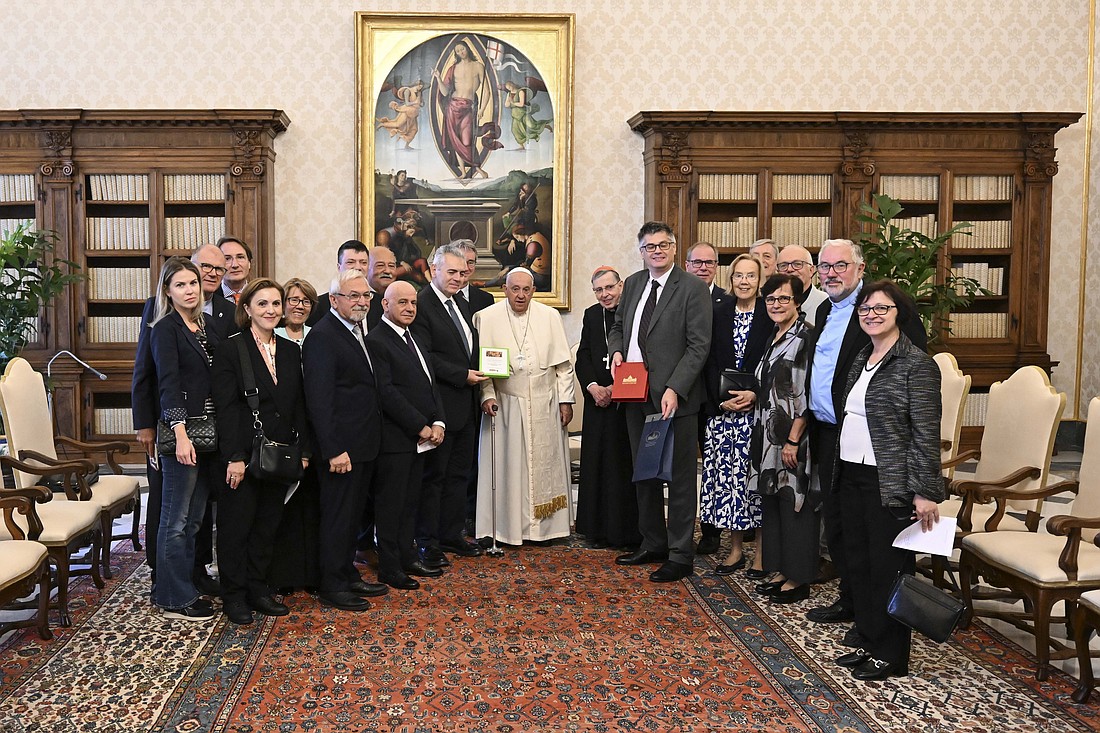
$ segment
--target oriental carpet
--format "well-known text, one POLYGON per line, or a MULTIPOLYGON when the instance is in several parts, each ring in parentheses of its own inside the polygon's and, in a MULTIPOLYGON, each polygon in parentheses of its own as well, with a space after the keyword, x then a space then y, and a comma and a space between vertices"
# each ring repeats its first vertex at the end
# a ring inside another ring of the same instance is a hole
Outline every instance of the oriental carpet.
POLYGON ((1056 670, 1045 683, 1034 680, 1032 656, 980 622, 942 646, 916 639, 910 677, 862 684, 831 663, 846 625, 820 626, 804 621, 805 609, 833 596, 833 588, 819 585, 810 601, 789 606, 767 606, 741 576, 717 578, 706 559, 687 582, 657 586, 644 580, 647 571, 613 566, 613 553, 572 546, 511 548, 502 559, 458 558, 446 576, 425 582, 420 592, 392 592, 361 614, 336 612, 301 592, 286 598, 292 614, 237 628, 220 616, 209 622, 166 621, 149 605, 149 571, 125 542, 114 555, 120 570, 99 594, 86 579, 74 585, 73 625, 45 643, 30 630, 17 632, 0 645, 0 732, 137 731, 375 731, 511 733, 522 731, 927 731, 1100 731, 1098 707, 1070 703, 1075 680, 1056 670))

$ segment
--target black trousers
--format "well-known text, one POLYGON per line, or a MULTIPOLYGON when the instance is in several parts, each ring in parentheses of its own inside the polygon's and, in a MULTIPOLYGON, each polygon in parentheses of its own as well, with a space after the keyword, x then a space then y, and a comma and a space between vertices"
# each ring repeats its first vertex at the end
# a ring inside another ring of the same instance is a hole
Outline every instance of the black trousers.
POLYGON ((847 610, 853 609, 851 575, 846 556, 846 546, 844 541, 839 498, 833 485, 833 476, 839 437, 839 429, 837 425, 818 422, 814 421, 811 433, 811 452, 818 472, 822 496, 821 519, 826 544, 834 567, 839 578, 839 594, 838 603, 847 610))
POLYGON ((865 649, 875 658, 907 669, 909 660, 911 635, 909 628, 891 618, 887 613, 887 601, 894 582, 900 573, 912 573, 915 567, 914 553, 891 547, 898 534, 913 522, 911 508, 890 509, 882 505, 877 471, 875 467, 841 462, 837 486, 845 547, 848 559, 856 625, 865 641, 865 649))
MULTIPOLYGON (((145 543, 146 563, 151 568, 155 580, 156 554, 163 493, 163 474, 158 468, 154 468, 147 458, 146 465, 149 490, 146 502, 146 532, 145 543)), ((211 563, 213 559, 214 494, 213 490, 207 504, 203 521, 196 536, 195 563, 195 574, 206 573, 205 566, 211 563)), ((209 483, 211 487, 224 484, 224 466, 217 461, 213 461, 209 483), (215 475, 220 470, 220 475, 215 475)))
POLYGON ((776 495, 761 496, 763 519, 759 532, 763 558, 763 569, 772 572, 779 572, 788 580, 798 585, 810 583, 815 579, 819 569, 820 514, 804 505, 799 512, 794 511, 793 497, 776 495))
POLYGON ((473 461, 476 457, 478 424, 477 419, 470 419, 462 429, 453 432, 447 431, 444 441, 426 455, 422 489, 416 523, 415 533, 418 544, 423 547, 439 547, 440 542, 457 544, 464 541, 464 526, 467 510, 467 490, 473 461))
POLYGON ((270 595, 271 590, 266 581, 273 554, 283 510, 287 486, 275 483, 259 481, 247 475, 236 489, 228 488, 222 492, 219 502, 217 521, 217 540, 219 563, 219 575, 223 601, 227 602, 258 598, 270 595))
POLYGON ((417 510, 419 506, 423 474, 424 456, 415 452, 381 453, 378 459, 378 480, 374 482, 375 523, 376 527, 379 574, 397 574, 417 559, 414 543, 414 529, 417 510))
POLYGON ((327 459, 320 459, 317 468, 320 480, 320 592, 347 591, 350 583, 363 580, 354 564, 358 534, 365 504, 370 494, 375 472, 375 462, 353 461, 351 470, 346 473, 334 473, 329 470, 327 459))

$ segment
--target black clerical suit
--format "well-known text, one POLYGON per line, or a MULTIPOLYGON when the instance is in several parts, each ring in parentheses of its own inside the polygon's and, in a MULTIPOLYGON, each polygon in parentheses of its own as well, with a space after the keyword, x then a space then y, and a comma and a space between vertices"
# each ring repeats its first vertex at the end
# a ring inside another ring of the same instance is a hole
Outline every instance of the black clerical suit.
POLYGON ((382 435, 375 492, 375 518, 378 552, 379 579, 397 576, 418 561, 413 542, 416 511, 419 506, 425 455, 418 452, 419 432, 437 422, 445 422, 443 406, 426 352, 407 329, 401 336, 387 319, 371 330, 366 340, 375 370, 382 407, 382 435))
POLYGON ((354 565, 356 542, 364 506, 370 494, 381 439, 382 423, 374 372, 365 350, 365 343, 357 338, 333 310, 312 328, 303 345, 303 369, 307 410, 314 437, 314 456, 321 487, 321 506, 320 591, 325 592, 348 591, 351 584, 362 580, 354 565), (330 472, 329 460, 346 452, 351 460, 351 470, 346 473, 330 472))

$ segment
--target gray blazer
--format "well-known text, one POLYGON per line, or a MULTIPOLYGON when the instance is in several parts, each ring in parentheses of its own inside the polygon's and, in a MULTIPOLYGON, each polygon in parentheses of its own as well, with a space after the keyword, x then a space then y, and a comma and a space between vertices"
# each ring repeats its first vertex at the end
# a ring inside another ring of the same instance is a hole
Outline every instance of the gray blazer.
MULTIPOLYGON (((666 388, 672 388, 679 397, 678 415, 690 415, 698 412, 705 399, 702 371, 710 351, 713 309, 711 292, 704 282, 674 265, 651 319, 647 343, 650 402, 655 411, 659 411, 661 398, 666 388)), ((608 335, 609 353, 620 352, 625 359, 639 302, 650 281, 649 271, 643 270, 626 278, 615 321, 608 335)))

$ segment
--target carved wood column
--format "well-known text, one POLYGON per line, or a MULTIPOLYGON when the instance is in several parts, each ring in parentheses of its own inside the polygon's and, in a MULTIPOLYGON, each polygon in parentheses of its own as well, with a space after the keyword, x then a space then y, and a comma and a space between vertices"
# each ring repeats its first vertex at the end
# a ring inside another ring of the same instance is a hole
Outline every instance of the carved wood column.
POLYGON ((229 200, 226 221, 226 235, 242 238, 258 256, 253 265, 252 276, 274 276, 273 222, 268 214, 272 207, 273 188, 265 181, 268 165, 267 154, 271 147, 266 148, 263 129, 234 129, 234 160, 228 171, 229 200))
POLYGON ((1018 240, 1029 244, 1016 248, 1019 255, 1019 271, 1016 281, 1020 284, 1019 321, 1013 318, 1009 325, 1010 335, 1017 332, 1019 346, 1018 365, 1037 364, 1049 372, 1053 364, 1046 352, 1047 336, 1047 319, 1052 201, 1052 178, 1059 171, 1055 157, 1054 136, 1057 128, 1045 126, 1041 128, 1026 128, 1026 134, 1021 136, 1026 145, 1024 152, 1022 204, 1019 208, 1020 215, 1018 240))
POLYGON ((843 212, 843 216, 834 218, 832 235, 839 238, 854 239, 856 234, 864 228, 855 218, 861 204, 870 201, 872 186, 872 179, 875 172, 875 161, 866 154, 870 152, 866 133, 862 131, 844 131, 845 140, 839 172, 839 206, 836 211, 843 212))
POLYGON ((647 211, 647 219, 659 219, 671 225, 679 243, 677 260, 681 265, 687 249, 694 240, 697 227, 690 204, 694 194, 690 190, 694 166, 690 158, 690 150, 686 130, 658 130, 659 138, 655 151, 659 160, 656 166, 660 198, 654 211, 647 211))

